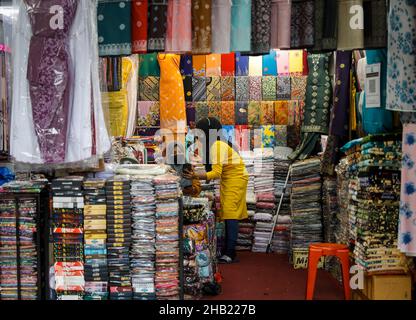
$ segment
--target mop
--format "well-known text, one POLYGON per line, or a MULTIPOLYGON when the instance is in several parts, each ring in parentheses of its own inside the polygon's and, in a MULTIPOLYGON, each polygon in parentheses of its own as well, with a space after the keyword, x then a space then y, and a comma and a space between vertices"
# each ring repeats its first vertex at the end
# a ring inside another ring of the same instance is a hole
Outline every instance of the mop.
POLYGON ((272 231, 271 231, 266 252, 269 253, 271 252, 271 245, 273 238, 275 229, 282 204, 284 196, 285 195, 287 186, 291 172, 291 170, 292 166, 290 164, 288 171, 285 183, 281 194, 279 203, 276 214, 275 215, 273 220, 273 224, 272 231))

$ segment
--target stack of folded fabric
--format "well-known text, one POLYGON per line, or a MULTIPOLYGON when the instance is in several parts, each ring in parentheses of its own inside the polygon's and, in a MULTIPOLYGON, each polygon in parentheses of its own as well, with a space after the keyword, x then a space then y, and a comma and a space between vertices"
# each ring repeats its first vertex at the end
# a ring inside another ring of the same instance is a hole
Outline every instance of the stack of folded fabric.
POLYGON ((335 232, 337 225, 338 202, 337 199, 337 182, 336 178, 332 177, 325 177, 322 187, 322 198, 323 206, 322 204, 323 214, 323 221, 324 237, 324 241, 330 243, 335 243, 335 232))
POLYGON ((155 282, 156 296, 158 300, 168 300, 179 299, 179 205, 178 201, 179 193, 179 180, 177 176, 169 175, 162 175, 154 178, 153 183, 155 187, 156 199, 156 267, 155 282))
POLYGON ((276 213, 276 208, 274 192, 267 193, 257 194, 256 212, 254 216, 254 219, 256 223, 255 227, 254 236, 254 243, 252 248, 254 252, 266 252, 268 243, 273 227, 273 218, 276 213))
POLYGON ((84 240, 83 217, 84 199, 82 190, 83 182, 83 177, 75 176, 70 176, 56 179, 52 182, 53 204, 52 224, 54 265, 57 297, 58 300, 82 300, 85 288, 84 271, 84 240))
MULTIPOLYGON (((397 247, 397 237, 400 206, 400 180, 401 158, 401 134, 385 134, 366 137, 354 143, 350 143, 343 147, 349 161, 352 179, 355 183, 356 187, 352 196, 355 203, 354 212, 349 213, 355 217, 354 232, 355 237, 354 254, 355 262, 366 271, 404 271, 403 256, 397 247)), ((405 206, 401 210, 406 211, 405 206)))
POLYGON ((349 243, 349 235, 348 222, 349 212, 348 208, 349 202, 349 191, 348 187, 349 183, 349 175, 347 171, 348 166, 346 158, 340 159, 340 161, 335 170, 337 175, 337 200, 339 209, 337 212, 337 224, 335 230, 335 239, 336 243, 347 244, 349 243))
POLYGON ((133 298, 136 300, 156 300, 154 281, 155 275, 155 235, 156 231, 155 220, 156 203, 155 192, 152 180, 152 177, 140 176, 136 177, 132 176, 131 186, 132 224, 132 243, 130 251, 130 267, 133 292, 133 298))
POLYGON ((109 275, 110 300, 131 300, 133 296, 130 274, 130 263, 129 256, 130 246, 132 242, 131 237, 131 205, 130 182, 129 176, 117 175, 106 181, 107 213, 107 252, 109 275))
POLYGON ((321 189, 320 160, 318 157, 296 162, 292 165, 291 179, 292 183, 291 196, 291 216, 292 221, 291 232, 291 250, 296 249, 307 249, 311 243, 321 242, 323 240, 322 233, 322 218, 321 189))
POLYGON ((99 179, 88 179, 84 181, 84 199, 85 203, 84 210, 84 247, 85 263, 84 267, 85 271, 85 293, 84 300, 106 300, 108 297, 108 279, 107 254, 106 241, 107 237, 106 226, 106 203, 105 180, 99 179))
POLYGON ((243 159, 249 178, 247 189, 247 200, 250 199, 255 199, 255 185, 254 164, 254 154, 251 152, 242 152, 241 155, 243 159))
POLYGON ((266 148, 262 149, 254 149, 254 168, 255 182, 254 180, 255 189, 254 191, 256 195, 274 192, 274 150, 271 148, 266 148))
POLYGON ((200 280, 198 274, 198 270, 196 260, 196 254, 195 241, 191 239, 185 237, 183 240, 184 264, 184 300, 191 300, 200 299, 202 292, 202 288, 200 280))

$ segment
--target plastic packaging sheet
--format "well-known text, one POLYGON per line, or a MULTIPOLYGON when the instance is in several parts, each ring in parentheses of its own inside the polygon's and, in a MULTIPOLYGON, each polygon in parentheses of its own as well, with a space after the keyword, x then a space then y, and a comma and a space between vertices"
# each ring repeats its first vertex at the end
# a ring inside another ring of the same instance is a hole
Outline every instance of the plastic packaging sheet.
POLYGON ((13 40, 13 96, 11 120, 11 154, 17 162, 47 165, 51 166, 76 163, 101 157, 111 146, 105 123, 101 102, 98 72, 97 1, 58 0, 53 2, 33 0, 14 0, 14 6, 18 13, 13 32, 15 36, 13 40))

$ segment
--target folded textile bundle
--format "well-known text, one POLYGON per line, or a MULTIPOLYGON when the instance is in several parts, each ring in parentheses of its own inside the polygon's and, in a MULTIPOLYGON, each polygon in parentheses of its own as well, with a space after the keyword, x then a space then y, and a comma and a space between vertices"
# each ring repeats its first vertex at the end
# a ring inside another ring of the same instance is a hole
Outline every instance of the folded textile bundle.
POLYGON ((296 162, 292 165, 291 182, 292 180, 291 199, 290 197, 292 222, 291 231, 291 249, 298 248, 308 248, 309 244, 322 241, 322 218, 321 195, 320 158, 312 158, 305 160, 296 162))

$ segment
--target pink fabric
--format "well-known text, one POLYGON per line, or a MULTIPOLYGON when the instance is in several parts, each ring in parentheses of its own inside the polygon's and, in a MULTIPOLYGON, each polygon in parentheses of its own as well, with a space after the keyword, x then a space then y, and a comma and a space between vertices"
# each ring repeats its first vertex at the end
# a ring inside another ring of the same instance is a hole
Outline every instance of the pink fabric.
POLYGON ((289 51, 284 50, 281 50, 277 51, 276 55, 278 70, 278 75, 289 75, 289 51))
POLYGON ((273 31, 271 35, 271 47, 275 49, 277 48, 281 49, 290 48, 291 32, 290 34, 291 24, 291 0, 273 0, 271 10, 271 30, 273 31))
POLYGON ((235 128, 236 143, 241 151, 249 151, 249 139, 250 131, 248 125, 236 125, 235 128))
POLYGON ((167 19, 167 28, 165 50, 167 52, 180 53, 184 53, 192 51, 192 21, 191 0, 169 0, 168 4, 167 19))

